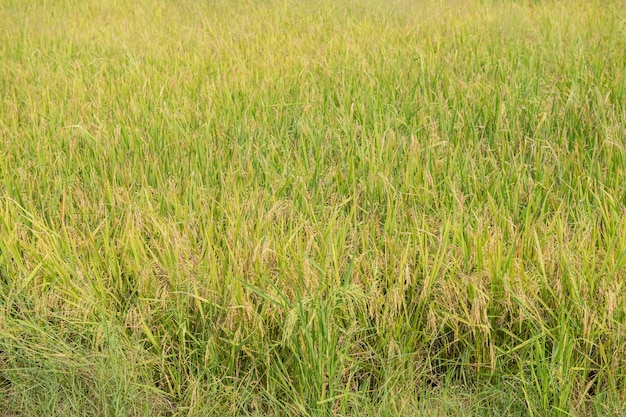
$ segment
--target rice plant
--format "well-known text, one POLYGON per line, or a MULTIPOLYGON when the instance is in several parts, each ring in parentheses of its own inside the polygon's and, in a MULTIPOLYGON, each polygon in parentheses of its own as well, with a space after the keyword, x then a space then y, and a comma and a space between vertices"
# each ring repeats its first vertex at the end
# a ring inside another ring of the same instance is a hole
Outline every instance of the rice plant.
POLYGON ((350 0, 186 0, 32 1, 0 0, 0 415, 341 416, 615 416, 626 415, 626 4, 622 1, 350 0))

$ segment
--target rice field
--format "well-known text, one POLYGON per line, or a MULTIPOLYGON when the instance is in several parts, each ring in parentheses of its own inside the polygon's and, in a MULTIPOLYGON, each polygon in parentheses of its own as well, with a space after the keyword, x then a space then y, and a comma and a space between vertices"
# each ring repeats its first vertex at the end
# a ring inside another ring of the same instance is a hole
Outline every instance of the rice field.
POLYGON ((622 0, 392 0, 0 0, 0 416, 626 416, 626 3, 622 0))

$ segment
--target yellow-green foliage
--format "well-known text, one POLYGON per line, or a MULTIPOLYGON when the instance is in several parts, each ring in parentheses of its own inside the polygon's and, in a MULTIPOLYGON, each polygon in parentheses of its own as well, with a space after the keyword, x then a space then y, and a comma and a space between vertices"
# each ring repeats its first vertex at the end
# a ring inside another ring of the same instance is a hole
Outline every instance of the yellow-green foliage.
POLYGON ((0 0, 0 414, 5 415, 466 415, 607 416, 626 412, 626 132, 626 4, 621 0, 601 1, 155 0, 0 0))

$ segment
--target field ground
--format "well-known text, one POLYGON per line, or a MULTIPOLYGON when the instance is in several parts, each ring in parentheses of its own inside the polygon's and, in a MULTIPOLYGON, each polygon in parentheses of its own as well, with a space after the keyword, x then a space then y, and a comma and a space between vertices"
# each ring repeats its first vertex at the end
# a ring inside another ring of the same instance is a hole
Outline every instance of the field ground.
POLYGON ((205 0, 0 0, 0 414, 10 416, 203 416, 214 415, 271 416, 626 416, 626 1, 612 1, 205 0))

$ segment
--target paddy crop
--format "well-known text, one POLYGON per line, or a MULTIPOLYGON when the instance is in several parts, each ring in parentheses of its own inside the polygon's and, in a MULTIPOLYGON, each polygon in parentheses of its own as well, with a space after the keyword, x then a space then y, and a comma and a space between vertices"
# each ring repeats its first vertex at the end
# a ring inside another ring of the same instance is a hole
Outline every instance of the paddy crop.
POLYGON ((626 6, 623 1, 517 1, 237 0, 0 1, 0 415, 128 415, 450 416, 617 416, 626 413, 626 6))

